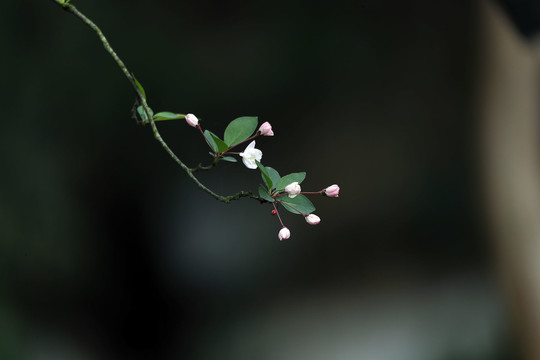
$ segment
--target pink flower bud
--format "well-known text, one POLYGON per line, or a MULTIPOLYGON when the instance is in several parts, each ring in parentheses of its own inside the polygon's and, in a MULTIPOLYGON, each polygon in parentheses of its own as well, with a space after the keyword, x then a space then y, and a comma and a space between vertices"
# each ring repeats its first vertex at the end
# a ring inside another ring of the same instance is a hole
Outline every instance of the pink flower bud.
POLYGON ((338 197, 339 195, 340 188, 339 187, 337 184, 333 184, 335 185, 332 185, 323 190, 324 193, 329 197, 338 197))
POLYGON ((297 196, 301 191, 301 188, 298 182, 294 182, 286 186, 284 190, 288 193, 289 198, 293 198, 297 196))
POLYGON ((305 217, 306 222, 311 225, 315 225, 319 224, 321 220, 317 215, 313 214, 310 214, 305 217))
POLYGON ((189 126, 195 127, 197 126, 199 122, 198 118, 194 115, 190 113, 185 116, 185 119, 189 126))
POLYGON ((279 231, 278 237, 280 241, 287 239, 289 239, 290 235, 290 230, 288 228, 284 227, 279 231))
POLYGON ((268 122, 264 122, 260 127, 258 131, 259 131, 262 136, 274 136, 274 133, 273 133, 271 124, 268 122))

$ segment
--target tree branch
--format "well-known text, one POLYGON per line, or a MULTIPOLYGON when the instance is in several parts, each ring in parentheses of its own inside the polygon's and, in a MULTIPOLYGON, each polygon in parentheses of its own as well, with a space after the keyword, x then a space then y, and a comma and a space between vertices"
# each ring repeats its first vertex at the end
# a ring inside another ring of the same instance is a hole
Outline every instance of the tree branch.
POLYGON ((262 203, 267 201, 250 192, 242 191, 230 196, 222 196, 217 194, 208 188, 197 179, 192 173, 198 170, 208 170, 214 167, 215 163, 205 167, 200 164, 194 168, 190 168, 184 164, 170 148, 161 136, 154 121, 151 111, 147 103, 145 96, 139 88, 133 76, 119 57, 110 45, 103 33, 92 21, 83 14, 74 6, 61 0, 51 0, 64 9, 74 15, 91 28, 99 37, 105 49, 111 56, 127 78, 136 94, 143 108, 153 132, 154 137, 161 145, 170 156, 187 174, 196 184, 199 188, 206 192, 216 199, 225 203, 229 203, 233 200, 237 200, 244 197, 254 198, 262 203))

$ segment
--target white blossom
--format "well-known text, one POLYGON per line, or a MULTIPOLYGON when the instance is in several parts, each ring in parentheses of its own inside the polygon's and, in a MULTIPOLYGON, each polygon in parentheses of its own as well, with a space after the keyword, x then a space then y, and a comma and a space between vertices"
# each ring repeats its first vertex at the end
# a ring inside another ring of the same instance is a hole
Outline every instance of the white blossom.
POLYGON ((257 167, 256 161, 260 161, 262 159, 262 155, 263 155, 261 150, 255 148, 255 141, 252 141, 246 148, 244 151, 239 154, 242 158, 242 160, 245 166, 250 169, 256 169, 257 167))

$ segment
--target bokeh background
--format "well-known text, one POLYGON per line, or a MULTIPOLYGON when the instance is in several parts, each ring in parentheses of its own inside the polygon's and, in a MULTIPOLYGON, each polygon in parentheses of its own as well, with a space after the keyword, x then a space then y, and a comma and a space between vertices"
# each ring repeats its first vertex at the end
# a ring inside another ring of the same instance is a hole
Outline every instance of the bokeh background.
MULTIPOLYGON (((103 30, 113 47, 144 86, 153 111, 192 112, 203 120, 203 126, 221 135, 227 123, 239 116, 254 115, 273 124, 276 137, 257 140, 265 164, 285 173, 307 171, 304 190, 319 190, 336 182, 342 188, 339 199, 313 198, 321 224, 309 227, 301 217, 281 213, 293 236, 285 242, 278 242, 279 223, 270 213, 272 207, 245 199, 225 206, 196 187, 153 139, 150 127, 137 126, 130 113, 135 98, 128 82, 89 28, 50 1, 21 0, 0 2, 3 84, 0 88, 3 120, 0 142, 0 359, 61 359, 318 360, 498 360, 527 358, 526 340, 537 333, 516 321, 515 302, 506 288, 495 233, 486 200, 482 135, 488 126, 482 119, 482 91, 491 57, 486 47, 486 33, 492 45, 507 34, 523 48, 533 47, 535 11, 524 11, 529 22, 511 22, 512 2, 499 3, 467 1, 277 1, 239 0, 71 1, 103 30)), ((190 165, 211 160, 200 134, 181 121, 158 124, 161 132, 174 151, 190 165)), ((212 172, 200 173, 201 180, 221 195, 256 189, 261 177, 239 164, 221 163, 212 172)))

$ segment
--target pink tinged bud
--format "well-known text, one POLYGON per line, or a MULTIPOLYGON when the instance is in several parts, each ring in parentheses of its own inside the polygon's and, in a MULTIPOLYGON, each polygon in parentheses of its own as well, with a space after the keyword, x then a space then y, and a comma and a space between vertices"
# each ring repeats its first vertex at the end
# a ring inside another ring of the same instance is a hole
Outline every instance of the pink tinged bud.
POLYGON ((262 136, 274 136, 274 133, 273 133, 271 124, 268 122, 264 122, 260 127, 258 131, 259 131, 262 136))
POLYGON ((290 230, 288 228, 284 227, 279 231, 278 237, 280 241, 291 238, 290 237, 290 230))
POLYGON ((321 220, 318 216, 313 214, 310 214, 305 217, 306 222, 311 225, 315 225, 319 224, 321 220))
POLYGON ((301 192, 301 188, 298 182, 294 182, 286 186, 284 190, 288 193, 289 198, 293 198, 297 196, 301 192))
POLYGON ((187 114, 185 117, 185 119, 189 126, 195 127, 198 125, 199 121, 197 117, 195 115, 191 114, 187 114))
POLYGON ((328 187, 324 190, 322 191, 329 197, 338 197, 339 195, 340 188, 339 187, 337 184, 335 184, 328 187))

